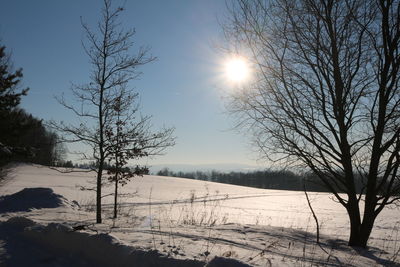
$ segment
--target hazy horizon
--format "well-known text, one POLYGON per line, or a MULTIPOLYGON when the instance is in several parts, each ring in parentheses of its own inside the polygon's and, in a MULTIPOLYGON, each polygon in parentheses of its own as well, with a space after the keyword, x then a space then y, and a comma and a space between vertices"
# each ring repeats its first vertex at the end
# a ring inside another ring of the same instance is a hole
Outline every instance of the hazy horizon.
POLYGON ((169 163, 165 163, 155 164, 149 165, 151 173, 156 173, 164 168, 167 168, 172 171, 176 172, 180 171, 184 172, 203 171, 212 171, 212 170, 224 172, 237 171, 245 172, 249 171, 253 171, 267 168, 266 166, 258 165, 252 165, 236 163, 215 163, 191 164, 169 163))

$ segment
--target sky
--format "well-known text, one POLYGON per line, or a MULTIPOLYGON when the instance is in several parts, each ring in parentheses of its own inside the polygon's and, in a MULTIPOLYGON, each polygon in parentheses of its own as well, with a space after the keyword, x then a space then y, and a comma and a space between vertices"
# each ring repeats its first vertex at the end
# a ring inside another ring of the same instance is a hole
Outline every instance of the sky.
MULTIPOLYGON (((223 76, 223 65, 227 55, 222 52, 220 48, 226 45, 222 35, 221 22, 226 16, 225 0, 150 0, 148 1, 114 1, 114 6, 125 3, 125 10, 122 15, 121 20, 123 29, 135 29, 133 52, 141 46, 151 46, 151 54, 157 57, 156 61, 142 67, 143 75, 129 85, 140 94, 141 113, 153 116, 152 123, 155 129, 162 126, 175 127, 176 145, 167 150, 167 154, 148 161, 149 165, 178 164, 221 164, 234 163, 252 165, 258 165, 257 155, 253 153, 247 137, 233 130, 234 118, 226 112, 226 98, 236 87, 223 76)), ((28 95, 22 99, 22 107, 35 116, 46 120, 73 121, 75 117, 55 101, 55 96, 68 95, 72 84, 83 84, 89 82, 90 64, 81 44, 84 36, 80 18, 93 29, 100 17, 102 0, 67 0, 2 0, 0 12, 0 41, 12 54, 12 58, 15 68, 23 68, 23 85, 31 88, 28 95)))

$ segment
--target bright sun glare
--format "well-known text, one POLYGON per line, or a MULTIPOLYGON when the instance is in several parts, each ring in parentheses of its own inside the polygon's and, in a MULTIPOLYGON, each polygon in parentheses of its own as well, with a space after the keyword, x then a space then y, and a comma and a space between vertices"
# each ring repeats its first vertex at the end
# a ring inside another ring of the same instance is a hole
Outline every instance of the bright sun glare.
POLYGON ((240 57, 236 57, 229 60, 225 63, 225 73, 228 79, 233 82, 238 83, 246 81, 249 75, 249 67, 245 59, 244 59, 240 57))

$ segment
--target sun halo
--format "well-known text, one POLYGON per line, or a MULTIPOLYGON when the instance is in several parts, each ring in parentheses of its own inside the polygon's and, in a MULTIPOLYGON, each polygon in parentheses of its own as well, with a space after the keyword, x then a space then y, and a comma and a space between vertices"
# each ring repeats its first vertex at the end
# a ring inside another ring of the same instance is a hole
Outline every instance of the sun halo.
POLYGON ((228 59, 225 63, 225 70, 224 70, 226 78, 231 82, 236 83, 242 83, 246 81, 249 77, 250 71, 247 61, 244 58, 240 57, 235 57, 228 59))

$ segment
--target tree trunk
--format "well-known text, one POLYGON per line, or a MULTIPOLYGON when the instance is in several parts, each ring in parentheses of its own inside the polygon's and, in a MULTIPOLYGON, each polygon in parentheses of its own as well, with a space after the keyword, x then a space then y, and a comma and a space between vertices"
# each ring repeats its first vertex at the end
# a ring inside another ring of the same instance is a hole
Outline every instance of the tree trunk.
POLYGON ((114 201, 114 214, 113 218, 116 219, 117 217, 117 204, 118 188, 118 173, 116 173, 115 178, 115 186, 114 201))
POLYGON ((356 216, 356 212, 352 211, 349 207, 348 210, 351 228, 350 231, 350 238, 348 244, 349 246, 353 246, 365 248, 367 247, 367 243, 371 234, 374 223, 376 216, 374 213, 366 212, 364 214, 362 223, 361 224, 360 216, 356 216))
POLYGON ((350 222, 351 226, 350 237, 348 244, 350 246, 360 247, 365 248, 367 247, 367 243, 371 234, 374 222, 374 218, 363 219, 363 223, 357 224, 357 220, 353 221, 350 222))
POLYGON ((349 246, 361 246, 360 230, 361 226, 360 219, 350 215, 350 237, 348 243, 349 246))
POLYGON ((364 248, 368 247, 367 246, 367 243, 371 234, 375 219, 374 217, 371 218, 367 217, 364 213, 364 218, 363 222, 361 226, 360 235, 360 246, 364 248))
POLYGON ((102 177, 103 165, 101 162, 98 169, 97 177, 97 181, 96 200, 96 223, 102 223, 101 211, 101 197, 102 177))
POLYGON ((347 207, 346 206, 350 221, 350 236, 348 244, 350 246, 361 246, 361 219, 360 212, 357 200, 355 195, 351 195, 350 194, 349 199, 347 207))
POLYGON ((374 195, 370 198, 368 202, 366 199, 365 205, 363 219, 360 232, 361 244, 362 247, 366 247, 367 245, 368 240, 372 231, 374 223, 376 218, 379 213, 375 211, 376 201, 376 199, 374 195))

